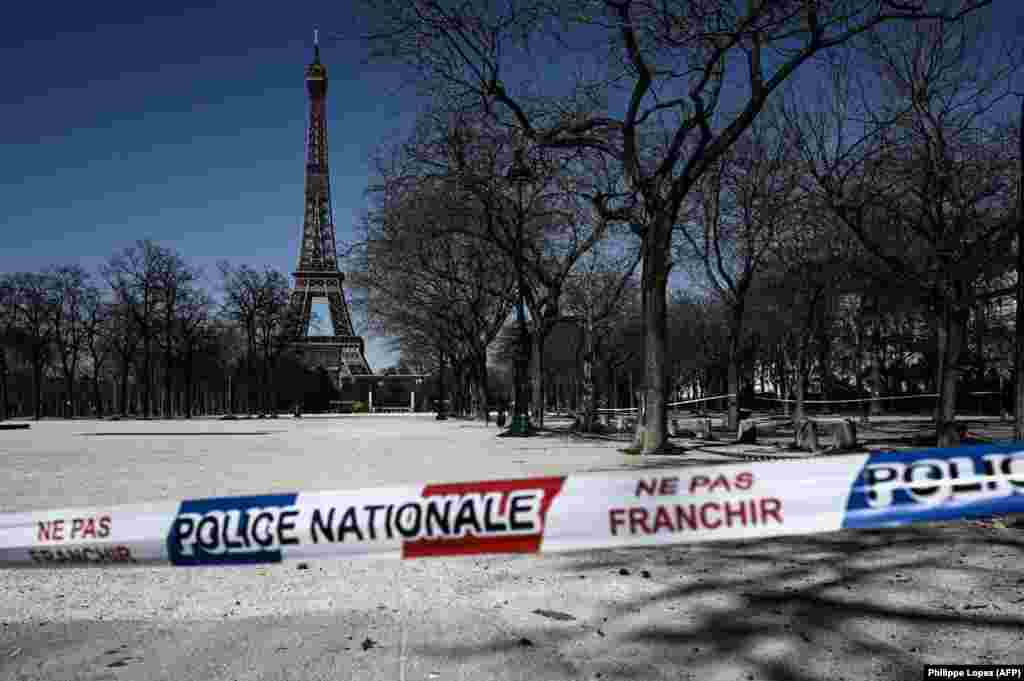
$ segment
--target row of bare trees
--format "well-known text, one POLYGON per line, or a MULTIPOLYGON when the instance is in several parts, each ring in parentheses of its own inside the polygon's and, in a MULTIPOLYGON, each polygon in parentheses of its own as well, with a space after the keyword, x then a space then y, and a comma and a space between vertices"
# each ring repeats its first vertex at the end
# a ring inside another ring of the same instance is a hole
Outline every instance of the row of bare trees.
POLYGON ((318 381, 286 352, 297 323, 288 304, 288 281, 282 273, 220 264, 219 304, 203 282, 202 273, 174 251, 151 241, 141 241, 115 254, 94 274, 76 266, 53 267, 41 272, 0 274, 0 416, 103 416, 112 413, 190 417, 197 413, 232 413, 235 409, 264 414, 305 399, 318 381))
MULTIPOLYGON (((775 409, 802 420, 810 411, 837 411, 848 414, 879 413, 884 410, 932 414, 937 403, 938 339, 929 306, 904 299, 885 304, 887 294, 871 288, 850 292, 817 285, 809 278, 798 288, 791 279, 773 283, 763 280, 750 301, 738 352, 729 341, 734 314, 728 302, 716 296, 674 292, 668 304, 669 374, 670 401, 727 395, 731 361, 738 360, 739 403, 745 409, 775 409), (849 400, 863 401, 822 406, 805 400, 849 400)), ((981 300, 972 308, 959 364, 958 409, 995 415, 1012 405, 1012 356, 1014 324, 1013 310, 981 300)), ((595 334, 592 374, 594 397, 600 407, 634 407, 639 403, 634 391, 642 376, 642 328, 639 293, 634 287, 623 302, 620 315, 595 334)), ((586 412, 586 336, 584 324, 569 316, 557 326, 545 350, 547 410, 586 412)), ((498 339, 495 368, 507 375, 516 338, 509 326, 498 339)), ((705 405, 717 411, 728 404, 724 398, 705 405)))
POLYGON ((598 254, 611 232, 607 222, 596 219, 585 198, 601 181, 586 173, 581 159, 539 154, 523 155, 516 137, 480 118, 425 116, 409 141, 378 160, 379 183, 370 189, 373 206, 366 221, 363 260, 352 281, 368 290, 372 328, 395 339, 404 356, 430 348, 446 356, 460 386, 463 372, 471 383, 475 408, 480 413, 496 398, 489 394, 487 366, 500 331, 521 297, 530 317, 528 329, 516 328, 517 339, 508 343, 514 365, 530 366, 535 424, 543 427, 545 396, 545 346, 558 325, 574 318, 594 335, 617 308, 638 261, 635 255, 598 254))
MULTIPOLYGON (((887 370, 926 362, 933 375, 919 382, 938 391, 937 434, 948 432, 968 354, 992 352, 991 334, 969 342, 971 331, 992 328, 991 310, 1013 281, 1015 150, 1007 103, 1019 60, 984 41, 987 0, 914 1, 876 0, 649 3, 640 0, 474 3, 369 1, 367 40, 374 58, 396 62, 416 75, 434 106, 407 142, 385 155, 368 224, 367 244, 378 241, 385 222, 392 235, 417 234, 434 244, 469 238, 497 289, 493 304, 508 304, 521 286, 529 308, 535 419, 542 422, 546 396, 546 340, 569 320, 583 325, 582 394, 593 395, 597 337, 592 306, 570 306, 567 288, 591 252, 618 256, 610 288, 601 295, 609 318, 631 307, 637 314, 616 326, 619 334, 640 320, 639 383, 646 422, 637 439, 646 453, 665 443, 667 407, 683 365, 704 373, 670 333, 675 303, 668 286, 671 271, 686 273, 697 291, 682 307, 714 309, 725 325, 718 330, 732 426, 753 374, 771 375, 773 388, 802 400, 812 375, 826 394, 845 383, 880 397, 887 370), (625 293, 637 262, 639 302, 625 293), (886 356, 909 344, 914 349, 897 362, 886 356), (400 211, 411 202, 431 208, 400 211), (508 282, 522 271, 526 282, 508 282)), ((464 342, 442 332, 437 313, 414 329, 432 329, 440 348, 457 348, 464 342)), ((372 275, 365 282, 378 300, 412 301, 372 275)), ((435 287, 431 310, 447 309, 446 294, 435 287)), ((381 324, 394 324, 394 311, 379 307, 381 324)), ((682 336, 695 343, 694 329, 681 329, 682 336)), ((720 374, 698 382, 718 385, 720 374)))

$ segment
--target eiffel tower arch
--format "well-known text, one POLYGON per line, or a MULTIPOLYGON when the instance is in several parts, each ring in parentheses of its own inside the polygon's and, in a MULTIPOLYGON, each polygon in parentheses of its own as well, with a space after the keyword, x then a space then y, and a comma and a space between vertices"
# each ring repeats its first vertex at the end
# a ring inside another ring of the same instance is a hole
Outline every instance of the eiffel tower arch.
POLYGON ((306 67, 305 78, 309 100, 309 119, 306 137, 305 203, 301 242, 297 269, 293 274, 296 283, 291 295, 291 303, 300 320, 300 329, 294 345, 308 366, 325 368, 337 389, 349 383, 344 379, 373 374, 366 359, 363 339, 355 334, 343 287, 344 275, 338 268, 330 190, 326 113, 327 69, 320 61, 319 47, 314 37, 314 60, 306 67), (312 335, 310 327, 313 302, 327 301, 333 335, 312 335))

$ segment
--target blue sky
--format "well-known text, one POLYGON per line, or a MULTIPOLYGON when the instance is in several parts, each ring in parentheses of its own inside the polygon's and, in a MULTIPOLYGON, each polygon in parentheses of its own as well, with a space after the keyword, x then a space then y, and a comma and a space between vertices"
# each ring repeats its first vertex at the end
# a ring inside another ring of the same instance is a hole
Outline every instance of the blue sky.
MULTIPOLYGON (((205 267, 212 283, 218 259, 291 272, 296 262, 302 212, 304 132, 307 111, 303 72, 311 56, 311 35, 314 24, 324 33, 350 32, 357 22, 346 0, 327 2, 296 0, 288 3, 210 2, 79 3, 60 0, 55 3, 20 3, 5 10, 0 29, 0 159, 0 272, 38 269, 51 264, 78 263, 92 269, 137 238, 151 238, 205 267)), ((335 40, 322 46, 330 78, 328 105, 334 209, 339 242, 348 240, 364 209, 370 155, 381 141, 409 127, 419 103, 387 66, 365 65, 365 48, 357 42, 335 40)), ((1024 33, 1024 1, 997 0, 1001 31, 1024 33)), ((395 361, 380 339, 368 339, 371 364, 379 370, 395 361)))
MULTIPOLYGON (((79 263, 92 270, 135 239, 146 237, 175 249, 205 269, 212 283, 217 259, 292 272, 296 262, 302 216, 304 133, 307 109, 303 72, 312 55, 312 28, 347 24, 343 10, 324 13, 324 3, 292 2, 263 12, 261 3, 192 3, 184 10, 172 3, 63 3, 26 3, 0 27, 0 111, 4 112, 0 135, 0 271, 33 270, 57 263, 79 263)), ((331 81, 328 102, 333 202, 339 242, 348 239, 363 210, 370 154, 379 141, 410 124, 417 101, 399 91, 399 77, 364 65, 361 45, 336 41, 322 46, 331 81)), ((393 361, 382 342, 370 343, 371 364, 380 369, 393 361)), ((325 5, 344 9, 345 2, 325 5)))

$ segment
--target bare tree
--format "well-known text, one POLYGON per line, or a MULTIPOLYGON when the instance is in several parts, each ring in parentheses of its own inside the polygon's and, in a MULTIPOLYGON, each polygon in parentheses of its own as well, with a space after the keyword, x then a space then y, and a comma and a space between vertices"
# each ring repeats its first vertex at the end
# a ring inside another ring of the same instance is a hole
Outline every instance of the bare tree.
POLYGON ((512 274, 510 264, 478 237, 479 225, 475 229, 465 225, 489 219, 485 212, 473 211, 437 192, 428 177, 416 185, 406 185, 399 193, 383 188, 378 195, 378 208, 367 221, 366 264, 356 281, 370 291, 376 328, 399 339, 402 347, 421 342, 427 347, 443 347, 447 356, 453 360, 452 368, 469 389, 478 414, 485 419, 489 401, 487 363, 488 351, 510 310, 512 274))
POLYGON ((175 319, 176 331, 177 353, 183 373, 184 416, 188 419, 193 417, 195 395, 194 386, 195 370, 197 355, 210 339, 212 329, 210 325, 213 300, 206 291, 196 288, 187 288, 177 302, 175 319))
MULTIPOLYGON (((671 368, 672 386, 675 392, 684 390, 700 398, 723 393, 728 372, 729 335, 727 326, 728 310, 715 295, 703 295, 693 292, 676 291, 670 302, 668 324, 670 344, 669 363, 671 368)), ((699 409, 705 408, 707 403, 700 403, 699 409)))
POLYGON ((543 360, 545 340, 560 321, 565 285, 580 258, 608 236, 608 223, 597 218, 587 199, 609 181, 592 154, 556 155, 542 149, 526 150, 522 138, 480 116, 434 114, 422 118, 412 139, 402 147, 399 162, 381 166, 382 183, 373 189, 379 194, 409 191, 417 182, 429 184, 451 199, 448 209, 453 216, 464 212, 468 219, 449 221, 438 234, 446 232, 478 240, 485 248, 506 259, 522 279, 515 284, 521 290, 531 318, 520 364, 532 371, 534 424, 543 427, 545 392, 543 360))
POLYGON ((160 301, 160 314, 159 332, 163 363, 163 417, 172 416, 172 388, 173 370, 177 362, 175 354, 181 341, 181 328, 180 307, 192 301, 197 296, 196 283, 201 275, 201 271, 188 265, 180 255, 172 252, 167 252, 157 272, 157 282, 160 301))
MULTIPOLYGON (((265 281, 269 276, 270 272, 261 272, 245 265, 236 268, 224 261, 218 264, 225 295, 221 311, 223 316, 237 324, 243 334, 245 345, 245 351, 241 356, 246 368, 247 378, 251 381, 254 377, 257 354, 258 325, 261 312, 261 290, 265 281)), ((252 390, 247 381, 246 390, 252 390)), ((237 392, 237 385, 233 390, 237 392)))
POLYGON ((298 337, 298 318, 289 302, 289 289, 287 276, 271 268, 260 271, 244 265, 236 268, 223 261, 219 265, 225 293, 223 312, 228 318, 238 323, 245 335, 247 349, 246 362, 250 377, 256 380, 257 397, 250 406, 258 408, 261 414, 276 414, 275 391, 270 379, 275 363, 291 342, 298 337))
POLYGON ((136 382, 138 379, 137 365, 138 361, 137 353, 141 340, 136 320, 136 316, 131 305, 130 300, 126 300, 115 291, 108 312, 109 332, 107 337, 119 364, 116 397, 119 403, 116 408, 122 417, 126 416, 131 408, 129 396, 129 380, 134 371, 136 382))
POLYGON ((207 387, 214 386, 212 391, 220 396, 218 407, 226 414, 233 414, 237 403, 237 369, 246 362, 248 344, 245 333, 238 323, 223 313, 222 307, 221 314, 211 314, 208 334, 201 334, 197 339, 200 350, 197 360, 198 370, 205 375, 207 387))
POLYGON ((104 403, 101 385, 105 366, 114 350, 113 336, 116 332, 113 326, 114 319, 110 305, 97 288, 89 288, 83 298, 82 303, 83 343, 89 369, 94 414, 101 419, 104 415, 104 403))
MULTIPOLYGON (((805 400, 813 345, 818 344, 819 358, 827 354, 829 342, 829 304, 850 288, 852 268, 849 261, 858 254, 849 234, 836 231, 826 212, 805 204, 804 209, 787 220, 787 228, 779 237, 779 242, 766 259, 757 294, 760 304, 770 300, 774 303, 771 315, 774 323, 782 325, 787 331, 782 350, 791 354, 788 362, 794 369, 793 385, 795 396, 794 422, 798 423, 805 419, 805 400)), ((829 381, 828 364, 822 361, 818 363, 823 386, 829 381)))
POLYGON ((102 269, 103 275, 111 287, 118 310, 129 314, 140 339, 142 352, 141 381, 142 385, 141 404, 142 416, 148 418, 153 405, 152 392, 154 343, 158 341, 161 325, 161 306, 163 302, 163 286, 166 282, 168 272, 174 270, 181 262, 180 257, 171 251, 149 240, 141 240, 112 257, 102 269))
POLYGON ((705 281, 727 307, 729 336, 728 357, 729 428, 735 429, 738 424, 742 342, 749 294, 769 249, 775 245, 788 217, 796 211, 801 197, 799 164, 795 163, 782 130, 771 117, 759 119, 708 172, 694 195, 696 206, 679 230, 684 237, 680 254, 684 260, 695 260, 705 281))
POLYGON ((1006 97, 1006 75, 1017 67, 1012 61, 994 67, 979 55, 979 27, 972 22, 951 23, 932 21, 915 24, 901 42, 874 40, 870 53, 882 90, 878 97, 864 103, 857 112, 846 90, 838 91, 831 109, 794 115, 799 127, 799 145, 820 194, 838 220, 856 236, 865 249, 903 285, 915 287, 931 307, 938 344, 936 429, 940 445, 951 445, 955 439, 954 419, 961 358, 971 309, 979 301, 979 282, 1005 272, 1013 234, 1009 194, 1012 162, 1004 141, 1005 131, 988 120, 994 105, 1006 97), (868 126, 857 123, 867 117, 868 126))
POLYGON ((52 360, 52 347, 56 331, 53 321, 56 316, 55 309, 58 305, 52 278, 46 274, 34 273, 16 273, 11 279, 13 289, 16 324, 18 328, 19 335, 26 345, 32 367, 33 403, 33 413, 37 421, 42 417, 42 399, 43 381, 45 369, 52 360))
POLYGON ((590 256, 580 263, 575 272, 567 280, 564 306, 569 316, 579 322, 583 337, 583 416, 579 426, 585 433, 594 430, 597 404, 596 400, 595 367, 600 349, 601 340, 607 338, 611 326, 628 304, 629 296, 636 288, 635 272, 640 260, 631 254, 624 258, 617 258, 591 251, 590 256))
POLYGON ((1024 440, 1024 95, 1022 93, 1018 134, 1019 156, 1019 173, 1017 189, 1016 230, 1016 279, 1015 362, 1014 439, 1018 441, 1024 440))
POLYGON ((18 333, 16 297, 17 290, 14 279, 9 275, 0 274, 0 420, 4 420, 10 416, 10 401, 9 383, 11 360, 11 350, 15 344, 18 333))
POLYGON ((80 266, 64 266, 51 269, 46 273, 51 279, 54 291, 53 324, 55 349, 65 384, 64 405, 63 414, 66 419, 74 416, 77 405, 75 385, 86 336, 84 320, 84 302, 90 291, 89 274, 80 266))
POLYGON ((660 3, 621 0, 562 2, 451 4, 438 0, 366 2, 374 24, 368 37, 376 56, 401 61, 440 97, 461 108, 478 106, 515 128, 536 146, 568 150, 593 149, 621 168, 621 195, 598 195, 593 203, 606 217, 626 220, 641 238, 644 295, 646 404, 649 429, 642 450, 648 453, 659 449, 666 439, 666 310, 672 233, 683 202, 705 174, 753 123, 774 91, 817 54, 845 44, 887 22, 910 22, 930 16, 954 18, 989 4, 989 0, 944 1, 936 11, 937 2, 890 0, 795 1, 660 3), (605 64, 591 51, 590 71, 605 70, 598 76, 551 80, 565 86, 559 93, 539 93, 536 79, 516 78, 523 68, 571 48, 600 36, 616 48, 605 64))

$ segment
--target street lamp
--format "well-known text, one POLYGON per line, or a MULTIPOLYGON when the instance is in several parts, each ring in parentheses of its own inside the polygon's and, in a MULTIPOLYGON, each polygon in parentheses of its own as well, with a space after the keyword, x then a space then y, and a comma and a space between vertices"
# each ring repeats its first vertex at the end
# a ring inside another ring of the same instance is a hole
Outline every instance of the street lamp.
POLYGON ((516 243, 515 252, 516 273, 518 289, 517 312, 517 321, 519 329, 519 351, 515 366, 515 403, 508 435, 524 436, 530 434, 530 426, 526 393, 526 380, 529 364, 529 336, 526 324, 525 313, 524 240, 525 211, 523 193, 525 185, 532 180, 533 175, 530 169, 523 161, 523 149, 517 149, 512 167, 508 170, 507 179, 517 187, 516 243))

